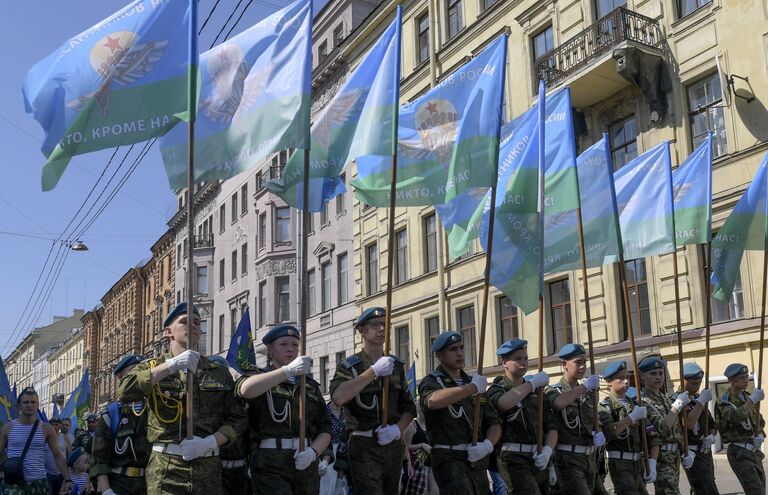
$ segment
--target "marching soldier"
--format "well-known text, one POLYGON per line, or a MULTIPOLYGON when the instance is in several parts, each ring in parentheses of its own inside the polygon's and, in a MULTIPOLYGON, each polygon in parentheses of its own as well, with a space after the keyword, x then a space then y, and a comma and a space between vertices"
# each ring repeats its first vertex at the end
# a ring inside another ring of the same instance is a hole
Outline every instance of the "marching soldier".
MULTIPOLYGON (((674 401, 660 390, 664 384, 666 363, 661 358, 649 357, 642 360, 638 367, 643 385, 643 400, 648 410, 649 451, 649 464, 650 472, 646 478, 647 483, 654 483, 656 495, 679 494, 679 469, 683 439, 683 433, 678 417, 690 400, 687 392, 680 393, 674 401)), ((692 465, 695 453, 689 452, 682 459, 683 466, 687 468, 692 465)))
POLYGON ((487 473, 490 456, 501 436, 500 420, 493 408, 488 406, 486 396, 487 378, 477 374, 471 377, 464 372, 464 346, 461 334, 454 331, 448 331, 440 334, 435 340, 431 349, 440 363, 436 370, 424 377, 419 386, 419 400, 425 416, 428 440, 431 447, 431 463, 435 479, 441 494, 477 495, 490 493, 487 473), (480 435, 476 445, 472 445, 474 397, 480 395, 481 413, 480 435))
POLYGON ((599 377, 595 375, 588 376, 580 385, 579 380, 583 379, 587 369, 587 356, 585 348, 579 344, 566 344, 558 353, 563 373, 561 380, 550 388, 547 394, 547 400, 551 403, 556 420, 558 435, 557 452, 554 460, 561 494, 594 494, 597 475, 597 467, 596 458, 597 450, 605 444, 605 437, 603 433, 594 431, 595 410, 592 396, 599 386, 599 377))
POLYGON ((724 374, 729 381, 729 388, 719 399, 716 410, 717 427, 722 436, 723 443, 728 443, 727 454, 729 463, 746 494, 751 495, 765 494, 766 479, 762 462, 764 457, 761 448, 765 438, 764 421, 761 416, 757 436, 754 429, 756 416, 759 417, 759 402, 763 400, 765 395, 763 390, 757 388, 750 394, 747 390, 749 382, 749 374, 747 366, 735 362, 727 367, 724 374))
POLYGON ((98 415, 94 413, 86 413, 82 416, 87 425, 87 429, 78 433, 72 445, 72 449, 78 448, 82 448, 84 452, 90 455, 92 454, 92 448, 98 420, 98 415))
MULTIPOLYGON (((685 383, 685 390, 691 399, 685 409, 686 413, 686 423, 688 431, 688 451, 693 452, 695 456, 691 467, 685 470, 691 488, 696 495, 719 495, 715 481, 714 464, 711 451, 711 447, 714 443, 717 431, 715 422, 707 408, 707 403, 712 400, 712 393, 707 388, 698 394, 704 374, 704 370, 694 362, 684 363, 683 372, 685 383), (706 416, 709 416, 709 431, 704 431, 706 416)), ((672 396, 673 401, 680 395, 679 391, 672 396)))
MULTIPOLYGON (((140 393, 135 395, 135 401, 112 402, 107 407, 106 411, 101 413, 96 429, 93 444, 93 465, 90 470, 90 475, 97 478, 97 491, 103 495, 130 494, 144 495, 147 491, 145 477, 145 468, 148 462, 152 446, 147 439, 147 408, 140 393)), ((120 382, 142 359, 141 355, 127 355, 115 366, 114 373, 120 382)))
POLYGON ((642 453, 642 443, 638 423, 647 416, 647 407, 638 406, 634 400, 626 396, 629 385, 626 361, 614 361, 603 370, 603 377, 609 386, 609 395, 599 403, 599 414, 601 425, 607 440, 606 447, 609 471, 616 493, 631 495, 648 495, 643 478, 642 453))
POLYGON ((234 382, 228 370, 187 348, 196 344, 200 337, 199 314, 191 322, 187 322, 187 304, 182 302, 170 312, 164 322, 164 335, 170 339, 170 352, 157 359, 137 365, 119 384, 118 395, 121 400, 129 402, 138 395, 143 396, 148 405, 148 441, 153 444, 146 475, 149 494, 194 494, 221 495, 221 463, 218 457, 219 447, 234 441, 247 427, 244 410, 234 395, 234 382), (194 437, 186 439, 186 392, 188 379, 193 380, 194 437))
POLYGON ((365 495, 389 495, 398 493, 404 448, 401 438, 402 431, 408 426, 416 415, 416 407, 408 390, 404 362, 395 356, 383 356, 385 309, 378 307, 364 310, 355 325, 363 340, 363 350, 340 362, 330 386, 330 391, 333 402, 344 407, 346 425, 348 466, 354 492, 365 495), (380 400, 384 376, 389 376, 387 412, 387 425, 382 424, 380 400))
POLYGON ((297 378, 308 373, 311 368, 311 358, 299 355, 300 331, 290 324, 273 327, 261 340, 267 346, 271 365, 260 373, 238 379, 236 387, 237 396, 249 402, 247 411, 255 448, 251 463, 252 480, 255 494, 278 494, 283 495, 306 494, 318 494, 319 487, 318 461, 321 455, 327 455, 331 437, 331 424, 319 384, 307 375, 306 380, 306 444, 304 450, 299 450, 299 384, 297 378))
POLYGON ((543 388, 549 384, 549 376, 544 371, 525 378, 528 366, 527 340, 513 339, 504 343, 495 352, 501 359, 504 375, 495 378, 488 390, 488 400, 493 408, 500 414, 502 421, 502 443, 498 459, 500 471, 508 488, 514 493, 537 494, 548 494, 550 490, 550 481, 546 471, 557 442, 557 433, 555 421, 549 404, 545 402, 544 420, 545 442, 541 454, 537 452, 537 430, 538 412, 537 393, 544 393, 543 388))

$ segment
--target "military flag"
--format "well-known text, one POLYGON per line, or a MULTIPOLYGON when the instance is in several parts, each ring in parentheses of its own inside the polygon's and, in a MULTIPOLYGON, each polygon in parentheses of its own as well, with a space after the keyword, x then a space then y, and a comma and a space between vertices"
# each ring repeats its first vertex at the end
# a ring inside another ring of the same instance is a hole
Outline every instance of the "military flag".
POLYGON ((89 379, 89 370, 85 368, 82 379, 65 404, 61 412, 61 417, 70 419, 73 426, 78 425, 82 425, 82 419, 83 413, 87 411, 91 402, 91 391, 89 379))
POLYGON ((415 361, 411 366, 406 374, 407 387, 415 401, 417 394, 416 389, 416 376, 415 361))
POLYGON ((303 204, 304 158, 303 153, 295 153, 289 160, 280 177, 269 181, 266 187, 275 193, 290 205, 299 209, 316 212, 321 210, 325 202, 347 190, 340 176, 346 164, 361 155, 391 156, 393 152, 394 125, 399 98, 401 7, 397 6, 396 17, 346 81, 315 119, 310 132, 311 146, 309 161, 309 205, 305 208, 303 204))
POLYGON ((235 332, 232 336, 226 359, 230 366, 242 374, 246 370, 256 370, 256 358, 253 343, 249 310, 247 307, 243 314, 235 332))
POLYGON ((55 402, 54 401, 53 406, 52 417, 59 417, 60 415, 60 414, 57 403, 55 402))
POLYGON ((707 137, 681 165, 674 170, 672 174, 676 239, 676 246, 692 244, 707 244, 711 238, 712 173, 712 134, 710 133, 707 137))
MULTIPOLYGON (((426 94, 400 107, 398 119, 397 174, 396 206, 436 205, 448 202, 470 189, 490 187, 496 175, 505 78, 507 35, 502 35, 492 42, 476 57, 446 77, 426 94)), ((391 156, 357 156, 358 176, 352 183, 361 202, 375 206, 388 206, 391 181, 391 156)))
MULTIPOLYGON (((200 55, 200 99, 195 127, 194 158, 195 182, 230 178, 258 163, 261 158, 280 150, 292 148, 307 148, 310 112, 312 7, 310 0, 298 0, 257 23, 247 30, 200 55)), ((187 133, 185 127, 177 126, 160 140, 160 148, 171 189, 186 188, 188 151, 187 133)))
POLYGON ((16 399, 10 385, 2 359, 0 356, 0 426, 16 417, 16 399))
POLYGON ((189 119, 188 81, 197 63, 197 51, 188 33, 195 29, 197 2, 136 0, 108 18, 68 40, 54 52, 31 68, 24 81, 23 92, 26 109, 41 125, 45 133, 42 150, 47 159, 42 175, 42 188, 47 191, 55 187, 72 157, 79 154, 140 142, 165 134, 182 119, 189 119))

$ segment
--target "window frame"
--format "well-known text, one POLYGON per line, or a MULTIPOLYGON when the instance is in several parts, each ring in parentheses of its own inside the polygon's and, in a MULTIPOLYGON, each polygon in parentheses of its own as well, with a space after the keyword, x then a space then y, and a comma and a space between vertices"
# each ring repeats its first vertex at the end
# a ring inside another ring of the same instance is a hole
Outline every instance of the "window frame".
POLYGON ((330 260, 325 262, 321 263, 320 267, 321 279, 321 312, 329 311, 333 307, 332 298, 332 268, 330 260))
POLYGON ((563 278, 548 282, 547 287, 549 298, 548 304, 549 306, 549 314, 551 325, 551 335, 553 347, 553 354, 564 345, 573 341, 573 317, 571 303, 571 299, 570 282, 568 278, 563 278), (567 322, 564 329, 563 343, 558 342, 555 312, 562 309, 564 316, 564 321, 567 322), (563 297, 563 302, 556 305, 553 302, 552 291, 553 287, 558 284, 563 284, 567 292, 567 297, 563 297))
POLYGON ((464 345, 465 369, 477 369, 477 353, 476 330, 475 307, 471 304, 456 309, 456 315, 457 331, 461 334, 464 345), (471 323, 464 321, 465 316, 471 316, 471 323))
POLYGON ((614 172, 618 170, 635 158, 639 155, 637 139, 638 138, 637 123, 636 116, 632 115, 615 122, 608 127, 609 143, 612 164, 614 172), (626 138, 627 125, 631 122, 635 132, 633 137, 629 139, 626 138), (621 152, 622 160, 616 160, 616 152, 621 152), (618 143, 619 136, 622 136, 623 141, 618 143), (631 150, 635 151, 633 157, 631 150))
POLYGON ((395 285, 401 285, 409 280, 408 267, 408 235, 407 228, 403 228, 395 232, 395 285))
POLYGON ((691 129, 691 143, 694 149, 706 138, 707 132, 713 132, 713 145, 712 154, 713 160, 728 154, 728 136, 726 118, 726 114, 723 103, 723 91, 728 89, 721 88, 719 74, 715 72, 703 76, 684 85, 688 110, 688 123, 691 129), (699 105, 694 110, 690 92, 695 88, 702 85, 705 89, 705 99, 710 99, 706 96, 709 94, 709 82, 715 82, 720 90, 719 98, 710 100, 703 106, 699 105), (705 115, 705 120, 708 124, 706 132, 695 134, 695 126, 694 121, 701 115, 705 115), (722 120, 722 128, 714 127, 712 122, 717 123, 718 119, 722 120))
POLYGON ((438 263, 437 248, 438 236, 437 219, 435 213, 432 213, 423 217, 422 223, 424 235, 424 273, 431 273, 438 270, 438 263))
POLYGON ((417 40, 416 44, 417 50, 417 59, 419 64, 426 62, 430 56, 430 30, 429 13, 425 12, 420 16, 416 18, 416 36, 417 40))
POLYGON ((275 207, 275 239, 274 244, 287 244, 291 242, 291 226, 290 228, 291 218, 290 207, 287 206, 275 207), (285 227, 286 238, 284 239, 280 236, 281 232, 281 223, 287 223, 287 227, 285 227), (281 212, 287 215, 288 216, 281 216, 281 212))
POLYGON ((291 305, 290 292, 290 278, 286 276, 275 277, 275 323, 282 323, 291 321, 290 309, 291 305), (283 314, 281 310, 283 300, 285 300, 285 308, 286 314, 283 314), (281 292, 282 287, 286 289, 281 292), (281 285, 283 282, 283 287, 281 285))
POLYGON ((446 0, 446 29, 447 39, 450 40, 456 37, 464 29, 462 0, 446 0), (455 15, 455 24, 453 21, 451 16, 455 15))
POLYGON ((395 335, 397 354, 404 362, 404 366, 406 370, 410 367, 410 332, 408 324, 395 326, 395 335), (405 339, 403 339, 403 332, 404 330, 405 339))
POLYGON ((349 258, 346 252, 337 255, 337 305, 340 306, 349 302, 349 289, 348 285, 349 273, 349 258))
POLYGON ((241 185, 240 192, 240 216, 245 216, 248 212, 248 183, 246 182, 241 185))
POLYGON ((366 278, 366 296, 374 295, 380 291, 379 257, 378 244, 375 242, 365 246, 366 278))
POLYGON ((506 295, 495 297, 496 312, 497 311, 498 326, 497 330, 500 344, 501 343, 520 337, 520 321, 519 310, 506 295), (505 336, 505 321, 508 322, 510 329, 509 336, 505 336), (510 307, 510 313, 507 315, 504 314, 504 309, 505 305, 510 307))

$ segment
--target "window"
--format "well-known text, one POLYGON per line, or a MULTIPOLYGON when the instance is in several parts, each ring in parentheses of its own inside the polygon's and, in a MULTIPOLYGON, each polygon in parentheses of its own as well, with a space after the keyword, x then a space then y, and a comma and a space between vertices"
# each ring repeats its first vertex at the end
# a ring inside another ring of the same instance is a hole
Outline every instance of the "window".
POLYGON ((329 223, 329 217, 328 213, 329 203, 330 202, 326 201, 322 204, 322 207, 320 213, 320 228, 324 227, 325 225, 329 223))
POLYGON ((335 362, 337 366, 346 358, 346 352, 344 351, 340 351, 335 354, 335 362))
POLYGON ((395 233, 396 239, 395 265, 396 269, 396 278, 395 283, 400 284, 406 282, 408 279, 408 255, 407 230, 403 229, 395 233))
MULTIPOLYGON (((343 214, 346 210, 345 199, 345 193, 341 192, 343 193, 338 194, 335 199, 336 203, 336 215, 339 216, 343 214)), ((345 175, 343 173, 340 177, 341 184, 345 184, 345 175)))
POLYGON ((344 253, 337 256, 337 303, 339 306, 344 304, 349 301, 348 292, 348 257, 346 253, 344 253))
POLYGON ((290 242, 291 238, 290 231, 290 207, 280 207, 276 209, 276 242, 280 243, 285 242, 290 242))
POLYGON ((513 305, 508 297, 504 296, 497 299, 498 314, 499 320, 499 333, 501 343, 515 338, 519 338, 519 325, 517 308, 513 305))
POLYGON ((719 75, 715 73, 693 84, 687 88, 690 121, 692 130, 693 146, 697 147, 706 137, 709 129, 714 133, 713 142, 714 140, 713 159, 727 153, 727 145, 724 115, 722 104, 722 90, 719 75))
POLYGON ((179 269, 181 265, 182 256, 182 245, 178 243, 177 247, 176 262, 176 268, 179 269))
POLYGON ((437 238, 436 217, 434 213, 424 218, 424 259, 425 273, 429 273, 437 270, 437 238))
POLYGON ((555 352, 567 343, 572 342, 572 323, 570 303, 569 281, 565 279, 549 283, 549 288, 552 329, 552 341, 555 352))
POLYGON ((419 63, 425 62, 429 57, 429 50, 430 46, 429 37, 429 17, 427 13, 417 19, 418 33, 418 59, 419 63))
POLYGON ((366 283, 367 295, 372 295, 379 291, 379 279, 378 256, 377 244, 372 244, 366 247, 367 278, 366 283))
POLYGON ((223 233, 225 231, 226 225, 226 215, 225 206, 223 203, 219 208, 219 233, 223 233))
POLYGON ((326 60, 328 56, 328 43, 327 41, 323 41, 319 46, 318 51, 318 64, 320 64, 326 60))
POLYGON ((321 356, 319 365, 320 367, 321 389, 322 393, 328 393, 329 375, 328 356, 321 356))
POLYGON ((241 202, 240 210, 242 215, 246 214, 248 210, 248 187, 247 182, 241 186, 240 194, 241 202))
POLYGON ((208 295, 208 267, 203 265, 204 266, 197 266, 197 275, 196 294, 201 295, 208 295))
POLYGON ((225 320, 225 316, 226 315, 223 314, 219 315, 219 329, 218 327, 219 335, 219 350, 222 350, 224 347, 223 339, 224 339, 225 320))
POLYGON ((614 170, 618 170, 625 165, 638 156, 637 149, 637 132, 636 128, 635 117, 632 116, 609 127, 609 135, 611 150, 611 154, 614 170))
POLYGON ((477 368, 477 360, 475 344, 475 313, 473 305, 468 307, 457 310, 457 319, 459 330, 462 336, 464 347, 465 364, 467 368, 477 368))
POLYGON ((258 237, 259 249, 265 249, 266 245, 266 230, 267 232, 266 223, 266 213, 260 213, 259 218, 258 237))
POLYGON ((744 302, 740 271, 737 271, 734 285, 731 297, 727 304, 719 299, 710 296, 711 306, 711 319, 712 323, 716 323, 734 320, 744 318, 744 302))
POLYGON ((647 281, 646 267, 644 259, 625 261, 625 269, 627 281, 630 315, 633 327, 633 333, 636 335, 651 335, 651 325, 647 281))
POLYGON ((236 192, 232 195, 231 200, 231 223, 235 223, 237 220, 238 196, 236 192))
POLYGON ((265 184, 265 180, 264 182, 262 171, 260 171, 256 173, 255 178, 256 191, 258 192, 265 188, 265 184))
POLYGON ((598 19, 605 16, 617 8, 622 6, 626 6, 626 0, 595 0, 595 8, 598 19))
POLYGON ((316 278, 315 269, 310 269, 307 274, 308 280, 308 315, 311 316, 316 314, 316 278))
POLYGON ((711 2, 711 0, 677 0, 678 14, 680 18, 684 17, 692 13, 707 4, 711 2))
POLYGON ((290 285, 288 277, 278 277, 275 279, 276 287, 276 310, 277 322, 283 322, 290 321, 290 285))
POLYGON ((462 10, 462 4, 461 0, 447 0, 448 34, 448 39, 450 39, 457 35, 463 27, 462 10))
POLYGON ((208 323, 208 319, 200 319, 200 336, 198 348, 198 351, 200 354, 205 356, 208 355, 207 350, 207 343, 208 323))
POLYGON ((343 41, 344 37, 344 28, 343 23, 341 23, 335 27, 333 31, 333 35, 334 47, 340 46, 343 41))
POLYGON ((231 253, 231 277, 233 281, 236 280, 237 276, 237 263, 238 253, 236 250, 231 253))
POLYGON ((322 286, 321 293, 321 297, 322 311, 328 311, 331 307, 331 266, 329 262, 326 262, 321 265, 322 286))
POLYGON ((236 330, 239 319, 238 316, 238 311, 237 307, 231 307, 230 310, 230 317, 231 321, 230 328, 230 335, 234 334, 236 330))
POLYGON ((491 6, 495 4, 498 0, 483 0, 483 10, 490 8, 491 6))
POLYGON ((534 62, 538 62, 548 52, 554 48, 553 33, 552 25, 545 29, 533 37, 533 58, 534 62))
POLYGON ((266 281, 264 281, 259 284, 258 293, 259 300, 258 311, 258 323, 259 327, 264 326, 267 320, 267 302, 266 285, 266 281))
POLYGON ((248 249, 247 242, 241 246, 241 274, 246 275, 248 271, 248 249))
POLYGON ((224 287, 225 283, 225 259, 222 258, 219 262, 219 287, 220 289, 224 287))
POLYGON ((470 240, 467 250, 465 253, 453 259, 453 261, 459 261, 467 259, 474 255, 474 240, 470 240))
POLYGON ((397 354, 405 363, 405 369, 407 370, 410 366, 410 350, 409 331, 409 327, 406 325, 395 328, 395 332, 396 340, 397 354))

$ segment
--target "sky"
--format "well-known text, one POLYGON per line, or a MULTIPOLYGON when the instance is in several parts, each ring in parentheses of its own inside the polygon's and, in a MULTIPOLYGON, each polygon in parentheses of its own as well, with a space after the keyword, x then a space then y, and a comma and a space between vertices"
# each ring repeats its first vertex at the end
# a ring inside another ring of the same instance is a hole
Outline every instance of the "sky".
MULTIPOLYGON (((167 229, 167 222, 175 213, 176 199, 168 184, 158 150, 154 146, 98 216, 99 211, 144 145, 137 145, 104 193, 99 195, 125 155, 128 147, 120 148, 93 194, 86 200, 115 150, 107 150, 77 156, 72 160, 57 187, 51 192, 42 192, 40 185, 41 170, 45 160, 39 148, 44 134, 37 122, 25 112, 21 88, 26 74, 30 68, 70 38, 106 18, 129 2, 118 0, 70 0, 65 2, 9 2, 4 7, 5 14, 0 17, 0 43, 2 47, 3 75, 0 79, 0 148, 3 152, 0 166, 4 178, 0 193, 0 354, 6 358, 18 342, 34 328, 49 324, 54 315, 71 316, 73 308, 93 309, 104 294, 125 272, 150 256, 150 247, 167 229), (87 252, 68 251, 64 242, 54 240, 75 241, 74 234, 82 232, 81 240, 90 248, 87 252), (53 263, 56 259, 63 261, 58 278, 53 263)), ((232 37, 290 2, 283 0, 199 0, 199 26, 203 25, 210 12, 216 6, 200 38, 200 51, 208 49, 221 31, 218 44, 234 26, 232 37)), ((315 1, 315 13, 321 7, 315 1)))

